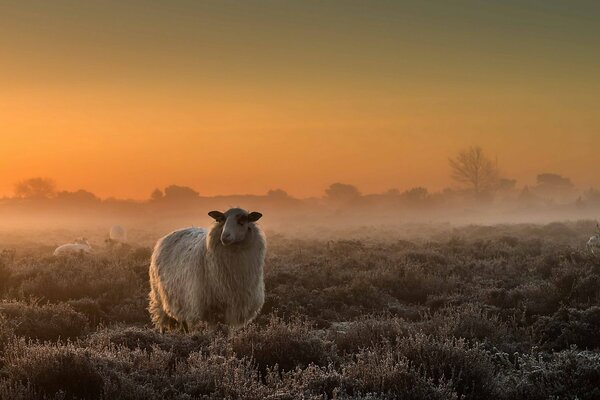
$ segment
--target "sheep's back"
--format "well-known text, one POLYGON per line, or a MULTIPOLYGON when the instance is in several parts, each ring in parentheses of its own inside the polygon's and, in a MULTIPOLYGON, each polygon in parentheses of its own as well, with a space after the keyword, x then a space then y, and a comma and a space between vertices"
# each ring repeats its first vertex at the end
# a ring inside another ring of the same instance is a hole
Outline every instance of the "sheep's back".
POLYGON ((206 286, 207 277, 204 260, 206 249, 205 243, 206 237, 206 230, 198 228, 187 228, 170 233, 158 241, 153 253, 150 269, 151 285, 160 292, 163 306, 169 315, 179 320, 186 320, 191 321, 198 314, 207 295, 206 286))
POLYGON ((152 260, 158 270, 167 269, 174 269, 188 264, 197 265, 201 264, 205 251, 205 246, 206 230, 199 228, 184 228, 170 233, 159 240, 153 252, 152 260))
POLYGON ((88 245, 79 244, 75 243, 71 243, 69 244, 65 244, 60 246, 55 249, 54 254, 55 255, 84 252, 87 253, 91 252, 91 247, 88 245))

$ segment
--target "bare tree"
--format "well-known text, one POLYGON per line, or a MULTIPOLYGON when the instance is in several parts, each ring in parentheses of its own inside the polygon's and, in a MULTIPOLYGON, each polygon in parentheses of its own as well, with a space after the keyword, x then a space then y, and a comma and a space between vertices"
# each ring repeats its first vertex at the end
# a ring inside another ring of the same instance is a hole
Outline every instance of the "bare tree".
POLYGON ((499 178, 497 165, 485 155, 480 146, 476 146, 460 151, 455 159, 449 159, 450 166, 452 171, 452 178, 458 182, 469 185, 477 196, 487 193, 493 192, 497 187, 499 178))
POLYGON ((43 178, 39 177, 37 178, 32 178, 19 182, 15 186, 15 196, 22 198, 48 198, 52 197, 56 194, 55 185, 54 181, 48 178, 43 178))

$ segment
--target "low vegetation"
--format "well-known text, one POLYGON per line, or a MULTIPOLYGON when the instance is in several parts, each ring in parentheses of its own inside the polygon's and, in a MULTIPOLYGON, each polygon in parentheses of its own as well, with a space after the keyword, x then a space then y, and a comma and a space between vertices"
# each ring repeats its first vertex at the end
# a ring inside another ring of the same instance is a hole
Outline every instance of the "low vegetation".
POLYGON ((50 257, 46 250, 6 252, 0 259, 0 399, 299 399, 600 399, 600 257, 590 254, 573 237, 584 236, 588 223, 539 226, 469 227, 424 239, 299 240, 271 234, 266 265, 266 300, 262 313, 250 326, 228 334, 223 330, 203 330, 189 334, 174 332, 161 334, 151 328, 147 308, 149 248, 135 248, 127 253, 50 257))

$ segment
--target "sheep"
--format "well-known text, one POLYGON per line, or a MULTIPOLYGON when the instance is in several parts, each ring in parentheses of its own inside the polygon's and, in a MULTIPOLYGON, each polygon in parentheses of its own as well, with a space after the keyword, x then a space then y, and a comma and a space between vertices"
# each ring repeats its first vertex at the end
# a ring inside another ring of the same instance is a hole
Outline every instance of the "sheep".
POLYGON ((84 238, 79 238, 81 239, 77 239, 72 243, 64 244, 60 246, 55 249, 54 254, 56 256, 70 254, 92 253, 93 251, 88 241, 84 238))
POLYGON ((122 247, 120 248, 126 247, 127 241, 127 233, 124 227, 120 225, 113 225, 109 231, 109 237, 105 241, 105 242, 109 248, 118 247, 122 247))
POLYGON ((255 223, 263 214, 256 212, 251 212, 238 208, 232 208, 225 212, 212 211, 207 214, 216 220, 209 229, 187 228, 174 231, 158 240, 154 248, 149 269, 150 289, 148 309, 153 323, 162 333, 167 329, 180 328, 187 332, 191 329, 196 329, 203 323, 212 328, 222 324, 226 327, 237 328, 242 327, 256 317, 264 302, 264 281, 263 274, 266 249, 266 239, 262 231, 255 223))
POLYGON ((587 244, 587 248, 592 252, 590 253, 595 254, 595 249, 599 249, 600 247, 600 224, 596 222, 596 227, 595 234, 588 239, 587 244))
POLYGON ((587 243, 587 246, 589 250, 590 250, 592 254, 595 254, 595 249, 599 249, 600 247, 600 235, 595 235, 591 236, 587 243))

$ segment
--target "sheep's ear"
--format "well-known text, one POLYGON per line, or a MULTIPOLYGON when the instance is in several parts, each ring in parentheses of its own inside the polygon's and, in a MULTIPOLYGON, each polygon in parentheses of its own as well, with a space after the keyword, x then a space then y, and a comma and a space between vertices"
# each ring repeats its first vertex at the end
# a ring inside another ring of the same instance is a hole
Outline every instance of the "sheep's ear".
POLYGON ((252 212, 248 214, 248 218, 249 222, 255 222, 259 220, 262 216, 262 214, 258 212, 252 212))
POLYGON ((208 215, 217 221, 220 222, 224 221, 225 217, 225 216, 222 212, 218 211, 212 211, 208 213, 208 215))

